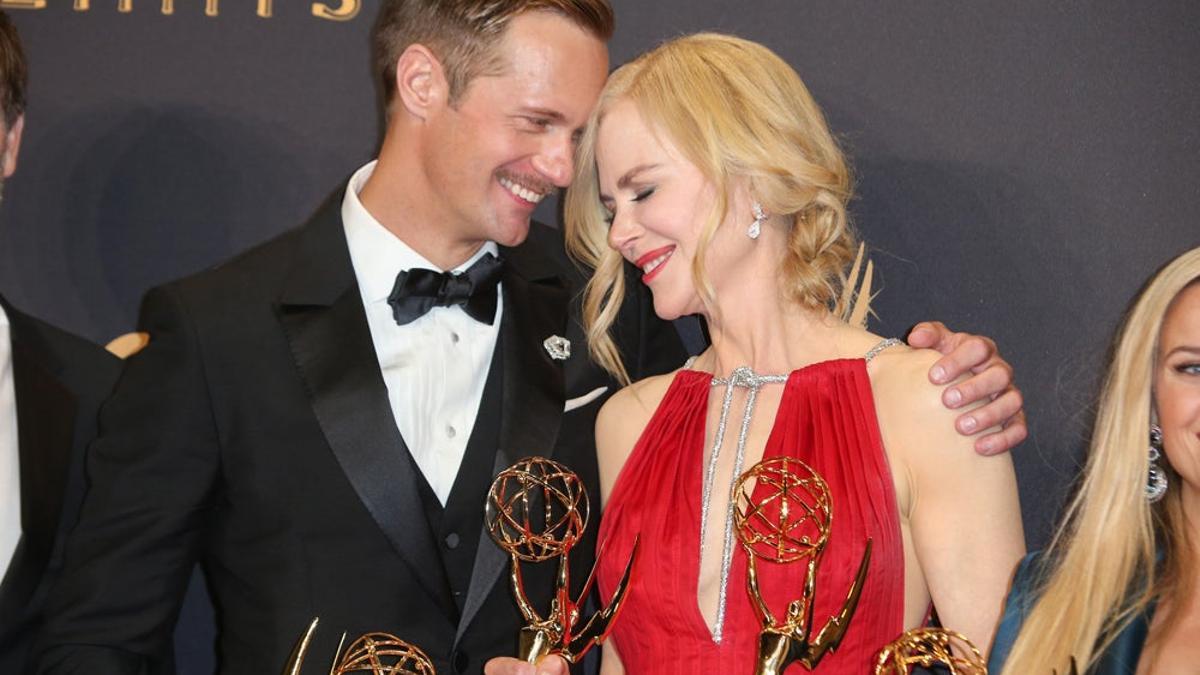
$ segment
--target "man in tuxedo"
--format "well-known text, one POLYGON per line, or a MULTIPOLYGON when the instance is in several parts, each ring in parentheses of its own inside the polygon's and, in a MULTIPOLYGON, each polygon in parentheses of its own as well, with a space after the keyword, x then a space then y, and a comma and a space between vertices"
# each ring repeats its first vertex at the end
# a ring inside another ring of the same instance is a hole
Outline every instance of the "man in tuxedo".
MULTIPOLYGON (((480 673, 487 658, 514 653, 521 618, 504 577, 509 559, 489 539, 480 517, 492 476, 519 458, 539 454, 572 467, 588 488, 598 511, 593 432, 596 410, 620 384, 590 362, 579 318, 585 275, 566 257, 559 231, 529 221, 537 202, 572 179, 574 143, 604 82, 613 17, 607 0, 384 0, 372 41, 387 103, 387 128, 377 160, 359 169, 309 223, 209 271, 150 291, 143 302, 140 330, 150 333, 150 345, 132 359, 101 420, 102 434, 89 453, 90 490, 81 521, 68 547, 68 572, 55 594, 55 616, 44 634, 41 673, 141 673, 166 671, 171 630, 193 561, 203 563, 218 611, 220 673, 277 673, 314 615, 322 620, 308 654, 325 668, 341 634, 386 630, 422 647, 440 673, 480 673)), ((632 280, 614 335, 634 380, 680 366, 685 356, 674 330, 654 317, 647 291, 632 280)), ((555 564, 526 566, 527 589, 535 606, 549 608, 555 564)), ((584 578, 594 546, 595 522, 573 561, 573 578, 584 578)))
MULTIPOLYGON (((119 361, 99 347, 18 311, 0 294, 0 673, 24 673, 33 636, 41 625, 48 591, 62 566, 62 541, 77 517, 83 490, 82 467, 84 445, 95 435, 97 407, 111 389, 120 368, 119 361)), ((27 70, 19 37, 8 16, 0 10, 0 191, 15 169, 23 129, 27 70)))

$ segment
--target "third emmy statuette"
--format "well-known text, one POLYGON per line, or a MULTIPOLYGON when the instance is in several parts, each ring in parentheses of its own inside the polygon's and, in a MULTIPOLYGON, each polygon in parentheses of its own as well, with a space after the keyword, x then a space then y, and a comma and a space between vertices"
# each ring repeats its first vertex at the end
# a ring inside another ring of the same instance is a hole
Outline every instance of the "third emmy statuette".
MULTIPOLYGON (((349 675, 359 673, 375 675, 437 675, 430 659, 418 648, 388 633, 368 633, 355 640, 342 654, 345 637, 344 632, 329 672, 330 675, 349 675)), ((319 621, 314 618, 305 634, 299 639, 285 668, 284 675, 301 675, 306 655, 319 621)))
POLYGON ((949 675, 987 675, 987 668, 981 653, 966 637, 959 633, 939 628, 917 628, 904 633, 881 650, 873 671, 874 675, 908 675, 914 666, 925 668, 941 665, 949 675))
POLYGON ((589 504, 586 491, 576 474, 562 464, 544 458, 532 457, 521 460, 497 476, 489 492, 485 518, 492 539, 511 556, 510 580, 517 603, 527 623, 520 631, 519 658, 534 664, 546 655, 557 654, 574 664, 593 646, 606 638, 626 595, 638 548, 637 539, 620 581, 608 605, 581 623, 581 604, 586 599, 595 580, 596 566, 592 570, 578 599, 570 597, 568 554, 584 534, 589 516, 589 504), (528 600, 522 577, 520 562, 537 563, 558 558, 556 585, 549 613, 544 619, 528 600))
POLYGON ((856 609, 866 576, 873 542, 868 538, 855 579, 850 585, 840 612, 828 620, 812 638, 813 604, 816 592, 816 573, 831 531, 833 507, 830 491, 823 478, 801 461, 786 457, 777 457, 760 462, 739 477, 730 496, 736 501, 735 530, 748 558, 747 579, 749 594, 758 611, 762 626, 755 675, 780 675, 790 664, 798 662, 807 669, 813 670, 827 651, 838 646, 856 609), (807 565, 805 581, 800 598, 790 601, 784 621, 777 619, 762 596, 758 574, 758 559, 778 564, 801 563, 807 565))

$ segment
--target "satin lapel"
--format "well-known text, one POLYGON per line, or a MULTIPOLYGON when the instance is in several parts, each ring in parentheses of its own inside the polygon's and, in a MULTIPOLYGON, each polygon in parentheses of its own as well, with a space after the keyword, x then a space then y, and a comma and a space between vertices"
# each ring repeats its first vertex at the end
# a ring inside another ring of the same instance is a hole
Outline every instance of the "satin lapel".
POLYGON ((418 480, 406 446, 395 424, 342 231, 340 216, 323 212, 310 227, 294 276, 282 299, 278 317, 288 338, 296 365, 306 384, 316 418, 340 466, 366 508, 402 558, 407 561, 423 586, 435 597, 449 617, 457 613, 416 486, 418 480))
POLYGON ((15 590, 5 584, 6 602, 17 596, 32 592, 41 573, 49 561, 58 530, 71 456, 77 402, 75 396, 57 379, 58 363, 27 318, 5 305, 11 326, 14 389, 17 407, 18 447, 20 467, 22 522, 22 541, 8 575, 16 577, 19 566, 37 574, 25 575, 26 583, 16 584, 25 588, 15 590))
MULTIPOLYGON (((555 447, 565 402, 565 388, 562 361, 552 360, 542 344, 551 335, 566 336, 569 295, 558 276, 537 274, 538 263, 513 249, 504 253, 508 263, 503 281, 504 305, 499 346, 502 350, 503 372, 503 394, 500 440, 493 476, 519 459, 532 455, 551 457, 555 447)), ((470 586, 456 637, 460 640, 509 562, 509 556, 495 544, 485 530, 478 547, 470 586)))

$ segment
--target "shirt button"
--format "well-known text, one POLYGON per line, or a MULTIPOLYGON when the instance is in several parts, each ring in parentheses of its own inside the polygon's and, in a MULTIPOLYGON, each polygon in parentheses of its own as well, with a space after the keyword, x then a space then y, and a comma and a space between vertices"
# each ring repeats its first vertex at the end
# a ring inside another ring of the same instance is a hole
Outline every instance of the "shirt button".
POLYGON ((457 533, 451 532, 446 536, 444 540, 445 544, 448 549, 453 550, 457 548, 460 542, 460 538, 457 533))
POLYGON ((452 426, 447 425, 446 430, 446 434, 448 438, 454 438, 456 435, 456 429, 452 426))
POLYGON ((452 343, 456 344, 460 341, 460 337, 458 333, 456 332, 452 332, 451 335, 451 339, 452 343))

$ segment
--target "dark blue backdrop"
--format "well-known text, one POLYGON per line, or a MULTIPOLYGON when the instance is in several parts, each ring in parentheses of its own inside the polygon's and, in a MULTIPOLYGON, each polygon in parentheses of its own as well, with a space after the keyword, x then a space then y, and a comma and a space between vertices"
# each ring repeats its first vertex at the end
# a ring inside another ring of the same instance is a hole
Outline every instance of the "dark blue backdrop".
MULTIPOLYGON (((1044 544, 1076 469, 1105 346, 1117 318, 1141 281, 1168 257, 1200 243, 1200 5, 1187 1, 1077 3, 1038 0, 905 2, 757 0, 615 0, 619 27, 611 50, 617 64, 667 36, 704 29, 727 31, 762 41, 788 59, 805 78, 854 158, 860 182, 854 212, 879 269, 878 331, 898 335, 919 319, 932 318, 995 337, 1016 369, 1028 400, 1032 437, 1016 454, 1030 545, 1044 544)), ((21 164, 0 205, 0 289, 28 310, 100 342, 132 329, 139 297, 148 286, 199 269, 300 222, 351 170, 372 157, 380 126, 365 40, 378 0, 277 0, 6 0, 30 52, 32 85, 21 164)), ((190 605, 185 615, 184 673, 210 669, 202 605, 190 605)), ((546 204, 541 216, 553 221, 556 207, 546 204)))

